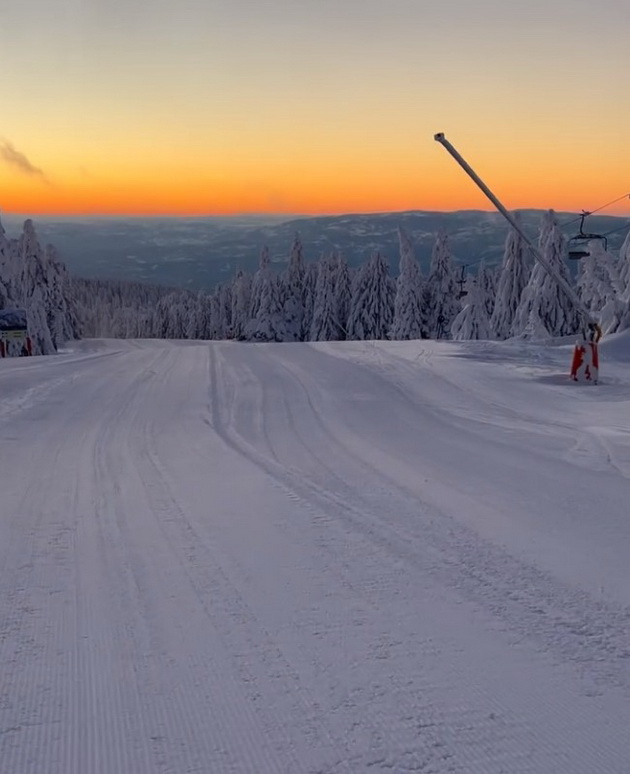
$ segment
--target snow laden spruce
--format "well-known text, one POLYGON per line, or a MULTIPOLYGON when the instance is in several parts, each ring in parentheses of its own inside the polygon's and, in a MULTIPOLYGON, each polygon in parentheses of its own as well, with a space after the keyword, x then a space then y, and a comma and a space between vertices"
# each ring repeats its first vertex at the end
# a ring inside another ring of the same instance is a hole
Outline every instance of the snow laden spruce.
POLYGON ((80 334, 79 317, 73 284, 67 271, 53 246, 42 247, 37 238, 33 222, 27 219, 20 236, 16 239, 8 239, 0 223, 0 309, 22 308, 27 312, 33 354, 53 354, 63 342, 78 338, 80 334))
MULTIPOLYGON (((226 339, 256 342, 276 342, 440 338, 472 339, 543 338, 571 335, 578 331, 580 321, 571 304, 540 266, 536 266, 522 238, 513 230, 508 233, 501 265, 495 268, 466 255, 468 265, 477 269, 461 281, 446 232, 437 233, 426 276, 414 254, 413 235, 399 228, 398 274, 393 277, 386 256, 377 251, 362 265, 350 268, 344 256, 334 251, 308 261, 300 236, 296 234, 285 259, 270 256, 268 248, 262 247, 258 271, 252 276, 240 268, 232 279, 217 285, 211 293, 117 281, 70 278, 55 249, 40 247, 31 221, 27 221, 19 238, 10 240, 0 231, 0 308, 26 307, 36 353, 53 353, 62 341, 79 336, 125 338, 226 339)), ((630 327, 630 235, 616 256, 592 244, 578 271, 576 290, 607 333, 630 327)), ((551 210, 543 218, 539 238, 540 250, 566 281, 574 284, 567 267, 565 238, 551 210)))
MULTIPOLYGON (((333 252, 321 255, 318 260, 306 260, 299 234, 294 239, 285 262, 271 260, 268 248, 262 248, 259 268, 253 277, 239 269, 232 282, 221 284, 211 294, 155 288, 149 295, 160 297, 157 305, 142 291, 144 301, 138 298, 138 287, 91 281, 78 281, 78 291, 89 335, 112 336, 136 335, 175 338, 231 339, 256 342, 271 342, 435 338, 548 338, 578 332, 578 316, 544 271, 535 264, 521 237, 514 230, 508 233, 501 265, 495 268, 471 261, 477 272, 466 277, 463 295, 447 233, 438 233, 426 278, 414 254, 412 235, 400 228, 398 277, 392 277, 386 256, 376 251, 365 264, 350 269, 343 255, 333 252), (129 334, 123 329, 136 314, 141 325, 131 324, 129 334), (99 304, 116 307, 107 313, 99 304), (121 324, 120 303, 125 307, 121 324)), ((628 288, 630 273, 630 240, 626 240, 619 256, 596 253, 581 265, 576 290, 602 322, 607 333, 630 325, 628 288)), ((551 210, 543 218, 539 239, 540 249, 566 280, 572 283, 565 261, 567 245, 551 210)))
POLYGON ((495 297, 494 307, 491 319, 491 328, 495 336, 499 339, 507 339, 512 331, 512 326, 521 298, 523 291, 527 285, 533 266, 533 258, 522 237, 516 230, 510 229, 507 239, 495 297))

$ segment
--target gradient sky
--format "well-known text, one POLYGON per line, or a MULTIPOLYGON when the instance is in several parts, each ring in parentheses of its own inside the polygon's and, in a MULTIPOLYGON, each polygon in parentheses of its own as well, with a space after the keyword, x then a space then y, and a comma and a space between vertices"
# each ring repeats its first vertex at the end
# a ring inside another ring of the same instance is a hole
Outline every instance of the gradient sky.
MULTIPOLYGON (((509 207, 594 208, 630 190, 630 1, 618 0, 260 0, 5 0, 0 7, 0 211, 26 213, 137 213, 208 214, 258 212, 317 213, 427 209, 492 208, 432 136, 442 130, 509 207)), ((630 214, 627 200, 608 212, 630 214)))

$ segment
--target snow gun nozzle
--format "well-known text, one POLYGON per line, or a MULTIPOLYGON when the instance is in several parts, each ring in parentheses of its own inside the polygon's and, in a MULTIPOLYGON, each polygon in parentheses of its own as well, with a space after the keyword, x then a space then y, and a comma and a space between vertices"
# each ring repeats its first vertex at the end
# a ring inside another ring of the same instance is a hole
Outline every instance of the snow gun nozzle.
POLYGON ((602 336, 602 331, 601 326, 596 322, 592 321, 588 323, 588 338, 591 342, 598 343, 602 336))
POLYGON ((438 142, 443 142, 445 138, 445 134, 443 132, 439 132, 434 135, 434 140, 438 142))

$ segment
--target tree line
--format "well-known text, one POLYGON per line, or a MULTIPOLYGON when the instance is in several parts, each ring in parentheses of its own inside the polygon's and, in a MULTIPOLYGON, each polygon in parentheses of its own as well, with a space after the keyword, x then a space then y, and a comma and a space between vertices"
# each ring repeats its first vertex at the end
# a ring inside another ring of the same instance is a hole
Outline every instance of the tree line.
MULTIPOLYGON (((63 340, 79 337, 203 339, 231 339, 254 342, 334 341, 380 339, 406 340, 423 338, 490 339, 556 337, 575 333, 579 327, 579 316, 555 283, 534 260, 519 234, 511 229, 507 236, 502 263, 493 269, 480 263, 475 274, 461 279, 450 250, 448 235, 437 233, 426 277, 415 257, 412 236, 399 228, 398 276, 392 277, 387 259, 378 251, 356 269, 348 266, 344 256, 333 252, 307 262, 300 236, 296 233, 285 264, 273 265, 267 247, 261 250, 258 272, 252 275, 242 270, 209 293, 120 281, 71 278, 52 246, 40 247, 32 221, 26 221, 21 237, 9 241, 0 226, 0 307, 18 305, 27 308, 37 352, 52 353, 63 340)), ((578 294, 609 333, 630 326, 630 233, 616 256, 592 244, 591 251, 581 262, 576 284, 578 294)), ((573 283, 567 267, 565 238, 551 210, 542 219, 537 245, 548 260, 569 283, 573 283)))
MULTIPOLYGON (((267 247, 261 250, 258 272, 252 275, 239 270, 229 282, 218 285, 212 293, 200 293, 110 281, 83 280, 75 282, 88 336, 224 339, 259 342, 333 341, 379 339, 407 340, 423 338, 490 339, 559 337, 577 332, 580 319, 569 301, 533 257, 517 231, 508 231, 501 265, 491 268, 480 262, 474 275, 461 279, 445 233, 436 234, 429 270, 425 277, 415 256, 411 236, 401 228, 399 232, 398 276, 392 277, 386 258, 378 251, 357 268, 350 268, 342 255, 333 252, 307 262, 300 236, 296 234, 285 264, 272 265, 267 247)), ((591 244, 591 253, 581 261, 575 289, 608 333, 630 325, 630 234, 616 257, 591 244)), ((547 259, 570 284, 574 284, 567 266, 566 240, 551 210, 542 219, 537 245, 547 259)))

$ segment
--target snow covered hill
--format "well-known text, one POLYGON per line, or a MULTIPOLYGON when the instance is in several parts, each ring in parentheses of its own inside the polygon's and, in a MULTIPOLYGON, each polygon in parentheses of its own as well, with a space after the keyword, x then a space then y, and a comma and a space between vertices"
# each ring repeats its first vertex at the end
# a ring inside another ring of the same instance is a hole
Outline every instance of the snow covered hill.
POLYGON ((571 348, 495 342, 356 342, 283 345, 150 341, 83 341, 57 356, 0 361, 0 770, 4 774, 68 774, 421 772, 472 774, 626 774, 630 769, 630 582, 630 334, 607 337, 602 346, 602 385, 573 385, 566 377, 571 348))

